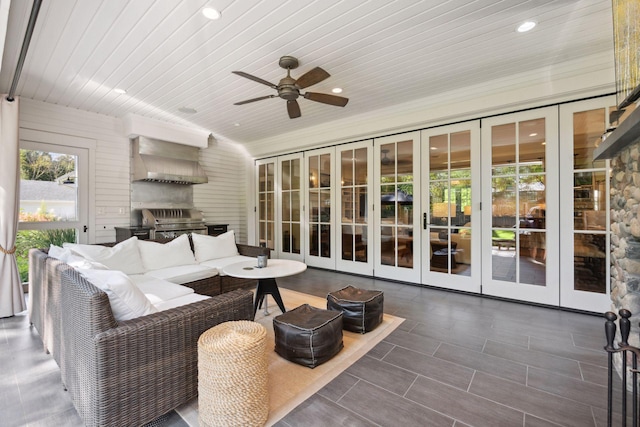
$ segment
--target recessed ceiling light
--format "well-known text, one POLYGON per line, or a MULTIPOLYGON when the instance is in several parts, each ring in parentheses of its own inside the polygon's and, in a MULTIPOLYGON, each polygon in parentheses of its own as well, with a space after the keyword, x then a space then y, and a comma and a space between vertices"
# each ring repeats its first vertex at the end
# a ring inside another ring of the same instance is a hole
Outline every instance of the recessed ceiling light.
POLYGON ((537 133, 533 133, 529 134, 529 137, 534 137, 538 135, 537 133))
POLYGON ((542 142, 541 145, 546 145, 546 142, 542 142))
POLYGON ((532 21, 527 21, 521 24, 517 27, 517 31, 523 33, 531 30, 537 25, 536 22, 532 21))
POLYGON ((432 150, 437 150, 438 148, 433 146, 429 148, 432 150))
POLYGON ((128 92, 124 89, 119 88, 115 88, 114 91, 115 92, 119 94, 125 94, 128 92))
POLYGON ((343 89, 338 87, 332 89, 332 92, 338 94, 338 93, 342 93, 343 89))
POLYGON ((179 110, 177 111, 187 114, 193 114, 197 113, 197 110, 193 108, 189 107, 181 107, 177 109, 179 110))
POLYGON ((235 128, 236 127, 239 127, 240 125, 240 123, 236 123, 238 122, 234 123, 235 128))
POLYGON ((203 15, 207 18, 212 20, 216 20, 220 18, 221 16, 221 12, 213 8, 211 8, 207 7, 202 10, 203 15))

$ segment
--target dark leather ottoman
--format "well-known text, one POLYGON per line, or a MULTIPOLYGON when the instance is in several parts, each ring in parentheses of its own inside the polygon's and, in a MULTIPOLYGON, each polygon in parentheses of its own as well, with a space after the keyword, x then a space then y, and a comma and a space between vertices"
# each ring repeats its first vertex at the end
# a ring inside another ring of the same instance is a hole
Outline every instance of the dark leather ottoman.
POLYGON ((350 285, 342 289, 327 294, 327 308, 330 310, 342 311, 344 315, 343 324, 344 329, 350 331, 364 334, 374 329, 382 322, 383 316, 383 311, 384 295, 382 291, 358 289, 350 285))
POLYGON ((305 304, 274 318, 273 323, 275 338, 275 350, 279 355, 288 360, 308 367, 313 368, 329 360, 343 348, 342 320, 343 316, 341 312, 324 310, 305 304))

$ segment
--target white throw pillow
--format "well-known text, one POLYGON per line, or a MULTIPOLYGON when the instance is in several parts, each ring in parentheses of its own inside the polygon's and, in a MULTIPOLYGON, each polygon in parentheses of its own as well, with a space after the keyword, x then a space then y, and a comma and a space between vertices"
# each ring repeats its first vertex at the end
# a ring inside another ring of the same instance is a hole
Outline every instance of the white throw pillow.
POLYGON ((137 242, 146 271, 150 271, 175 266, 197 264, 189 242, 188 235, 184 234, 167 243, 161 243, 145 241, 141 240, 137 242))
POLYGON ((145 272, 145 270, 138 246, 138 239, 134 236, 112 247, 97 245, 71 244, 63 244, 63 248, 69 248, 71 251, 92 261, 100 263, 113 270, 118 270, 128 274, 140 274, 145 272))
POLYGON ((74 253, 68 248, 64 248, 51 244, 48 253, 49 257, 55 258, 70 265, 72 267, 76 269, 101 269, 105 270, 109 268, 100 263, 92 261, 74 253))
POLYGON ((236 245, 234 231, 230 230, 218 236, 212 236, 196 234, 191 235, 194 245, 195 259, 199 262, 215 259, 235 256, 239 254, 236 245))
POLYGON ((127 275, 120 271, 110 270, 100 270, 86 269, 80 271, 91 283, 105 292, 108 297, 114 317, 117 321, 122 321, 131 319, 157 312, 157 310, 144 295, 134 284, 127 275))

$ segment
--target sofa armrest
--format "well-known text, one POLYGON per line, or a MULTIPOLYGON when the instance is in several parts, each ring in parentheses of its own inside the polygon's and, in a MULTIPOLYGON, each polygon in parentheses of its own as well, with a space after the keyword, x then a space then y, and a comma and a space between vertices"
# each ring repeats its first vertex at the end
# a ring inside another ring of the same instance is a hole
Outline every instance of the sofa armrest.
POLYGON ((254 246, 242 244, 235 244, 238 248, 238 252, 242 255, 252 257, 256 257, 259 255, 265 255, 270 256, 270 249, 265 247, 254 246))

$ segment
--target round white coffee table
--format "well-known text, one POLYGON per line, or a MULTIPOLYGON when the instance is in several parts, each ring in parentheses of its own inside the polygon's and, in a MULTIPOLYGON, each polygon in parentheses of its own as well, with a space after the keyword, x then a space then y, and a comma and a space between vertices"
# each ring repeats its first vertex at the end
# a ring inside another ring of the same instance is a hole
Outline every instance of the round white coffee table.
MULTIPOLYGON (((256 279, 258 282, 254 304, 254 318, 258 308, 266 299, 267 294, 272 295, 282 313, 286 312, 285 308, 276 283, 276 278, 290 276, 304 272, 307 268, 306 264, 298 261, 281 259, 268 259, 267 267, 261 268, 257 268, 257 260, 247 261, 231 264, 223 268, 222 272, 229 276, 248 279, 256 279)), ((265 315, 269 315, 265 304, 265 315)))

